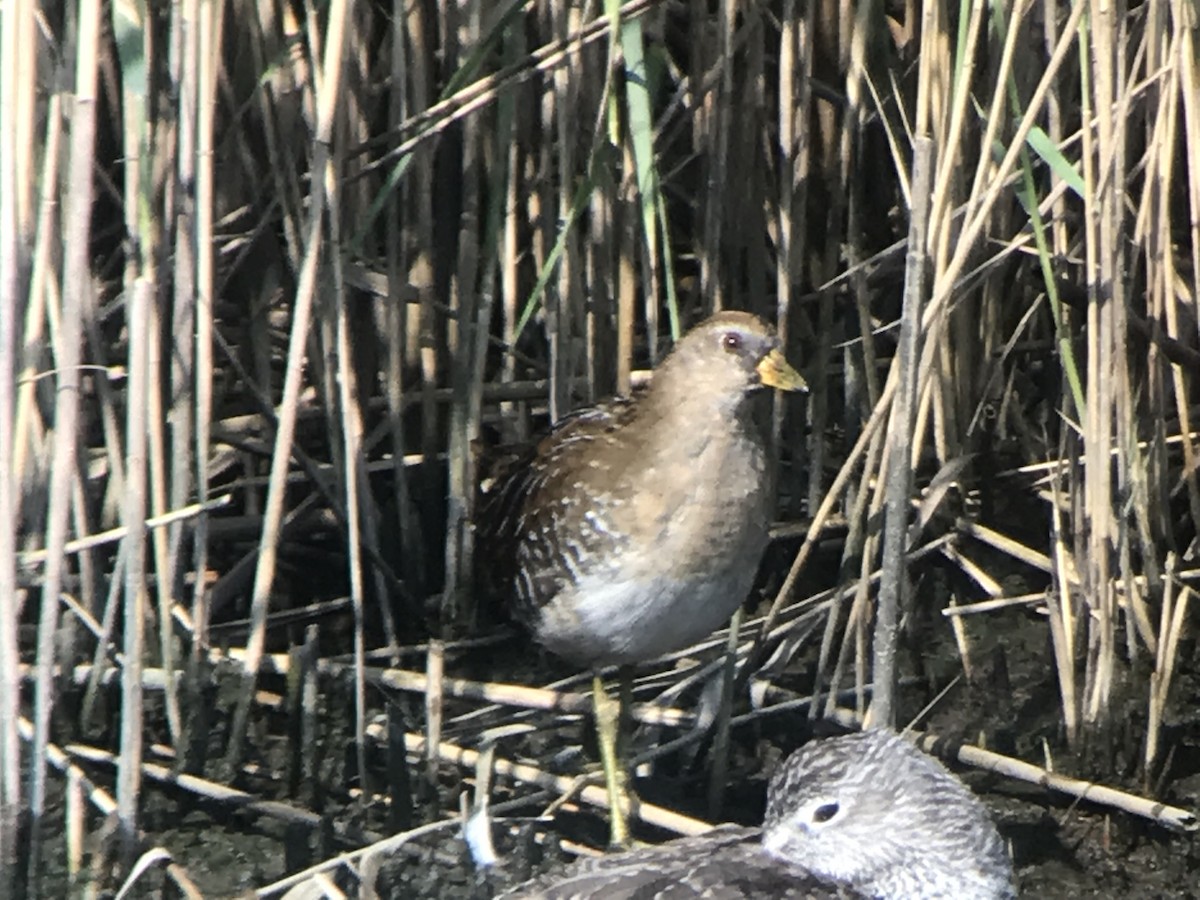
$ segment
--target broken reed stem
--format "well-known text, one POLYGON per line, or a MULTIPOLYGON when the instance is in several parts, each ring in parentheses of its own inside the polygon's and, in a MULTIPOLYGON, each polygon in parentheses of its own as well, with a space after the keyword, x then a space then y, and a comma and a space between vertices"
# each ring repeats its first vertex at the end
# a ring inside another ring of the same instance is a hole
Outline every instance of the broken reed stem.
MULTIPOLYGON (((47 743, 45 761, 58 771, 66 775, 75 795, 82 793, 95 810, 106 818, 118 814, 118 803, 108 791, 94 783, 86 772, 72 761, 72 754, 52 743, 47 743)), ((165 868, 183 895, 191 900, 203 897, 184 867, 171 861, 165 868)), ((68 861, 81 859, 80 845, 83 839, 81 832, 83 827, 82 816, 75 812, 66 824, 68 835, 68 861)), ((22 740, 32 743, 34 736, 34 726, 23 716, 16 721, 17 732, 22 740)), ((107 751, 97 751, 104 756, 104 763, 116 767, 120 760, 107 751)), ((168 783, 173 776, 165 769, 168 783)), ((78 801, 70 801, 69 806, 76 807, 78 801)))
MULTIPOLYGON (((515 763, 498 756, 495 760, 495 773, 525 783, 545 788, 560 794, 573 794, 589 806, 605 809, 609 808, 607 790, 603 785, 593 784, 580 787, 580 779, 555 775, 533 766, 515 763)), ((632 814, 643 822, 682 835, 700 834, 711 829, 711 824, 650 803, 640 802, 633 805, 632 814)), ((474 770, 480 752, 448 742, 441 742, 427 756, 451 764, 466 770, 474 770)), ((423 735, 409 734, 407 738, 410 753, 423 756, 427 754, 427 745, 423 735)), ((378 730, 378 726, 372 726, 372 733, 378 730)))
POLYGON ((1159 624, 1160 629, 1154 669, 1150 677, 1150 692, 1143 766, 1145 784, 1150 785, 1153 769, 1158 757, 1158 742, 1165 710, 1176 667, 1179 642, 1182 634, 1189 601, 1193 592, 1189 587, 1177 583, 1175 570, 1176 562, 1174 554, 1169 554, 1166 561, 1164 587, 1159 624))
MULTIPOLYGON (((914 732, 905 730, 904 735, 924 751, 934 756, 951 757, 966 765, 993 772, 1097 805, 1111 807, 1151 821, 1177 831, 1190 832, 1200 830, 1200 822, 1192 812, 1094 783, 1073 778, 971 745, 949 741, 930 732, 914 732)), ((827 717, 848 728, 857 729, 861 727, 861 719, 852 710, 836 709, 827 717)))
MULTIPOLYGON (((15 812, 44 792, 43 754, 35 752, 34 797, 24 797, 18 737, 12 728, 21 690, 19 624, 40 610, 45 624, 85 622, 97 661, 111 653, 123 585, 127 615, 158 599, 166 669, 139 673, 140 653, 105 679, 124 678, 132 705, 120 713, 131 722, 138 715, 134 687, 166 683, 187 667, 170 661, 172 634, 189 642, 193 662, 207 661, 210 611, 224 612, 224 640, 250 630, 248 655, 254 669, 263 630, 287 622, 263 598, 272 584, 275 548, 295 535, 278 527, 277 496, 302 513, 318 502, 334 509, 363 473, 310 461, 337 455, 304 429, 277 428, 271 409, 282 405, 300 424, 317 422, 335 391, 296 409, 295 380, 281 394, 274 370, 287 328, 292 328, 290 354, 329 354, 328 330, 314 337, 300 321, 313 284, 338 284, 343 251, 310 229, 324 217, 320 193, 329 186, 321 154, 330 146, 331 103, 362 146, 360 171, 347 176, 335 208, 345 221, 372 227, 373 215, 362 215, 371 191, 388 192, 388 219, 381 233, 364 240, 363 281, 376 281, 388 316, 386 385, 363 408, 388 417, 363 444, 369 471, 391 470, 404 571, 393 575, 376 560, 377 588, 425 598, 423 514, 440 511, 443 462, 470 469, 461 437, 448 453, 443 426, 448 415, 465 417, 468 430, 479 424, 475 394, 465 408, 448 385, 462 353, 487 254, 480 247, 496 236, 473 225, 470 202, 454 209, 431 145, 457 121, 455 140, 465 141, 461 171, 448 173, 474 201, 489 194, 504 198, 503 309, 496 331, 507 343, 482 330, 470 388, 478 388, 485 363, 505 384, 484 384, 484 397, 545 400, 547 383, 514 381, 526 371, 538 373, 540 346, 528 341, 524 355, 511 346, 530 259, 540 268, 549 257, 585 157, 564 115, 593 110, 604 123, 618 55, 606 59, 604 99, 597 99, 597 43, 613 34, 604 16, 584 23, 573 10, 543 8, 528 17, 515 6, 503 35, 486 34, 477 3, 440 14, 396 3, 386 27, 390 62, 357 59, 390 78, 386 134, 368 134, 362 123, 381 110, 360 85, 339 91, 331 72, 313 68, 341 57, 341 5, 335 4, 327 36, 311 29, 281 53, 283 29, 262 17, 247 44, 227 44, 231 30, 217 15, 259 15, 254 9, 224 13, 220 4, 183 2, 172 5, 170 51, 156 57, 180 68, 149 73, 179 94, 161 95, 155 156, 141 153, 144 135, 133 122, 123 134, 137 146, 122 154, 126 177, 96 153, 122 123, 96 122, 95 78, 100 54, 95 5, 84 4, 74 32, 53 36, 76 48, 74 97, 51 92, 44 61, 33 53, 34 19, 27 4, 13 7, 18 32, 6 28, 2 106, 14 167, 5 167, 4 259, 29 264, 33 160, 45 160, 35 257, 27 286, 25 275, 6 267, 3 296, 17 299, 0 310, 0 470, 19 473, 0 490, 0 866, 10 855, 15 812), (207 515, 169 525, 170 551, 193 544, 191 606, 176 594, 180 561, 164 557, 162 533, 134 534, 159 523, 131 513, 133 496, 159 514, 166 506, 181 510, 191 496, 210 511, 209 493, 220 483, 243 507, 211 529, 207 515), (124 208, 112 217, 121 232, 89 235, 97 185, 124 208), (229 599, 246 593, 244 573, 259 567, 253 611, 247 624, 227 623, 229 599), (554 70, 555 108, 547 112, 515 85, 554 70), (503 101, 513 102, 517 122, 503 149, 487 143, 503 101), (173 278, 159 280, 150 265, 127 278, 123 296, 118 272, 123 263, 174 259, 173 278), (498 35, 505 58, 483 62, 491 71, 467 71, 472 50, 498 35), (249 49, 250 89, 222 62, 232 49, 249 49), (158 331, 194 348, 159 364, 158 331), (140 314, 146 278, 156 291, 154 310, 174 311, 172 322, 140 314), (213 342, 229 345, 252 366, 213 364, 213 342), (152 435, 148 455, 132 445, 124 455, 120 416, 127 415, 128 434, 152 435), (129 383, 108 377, 129 336, 129 383), (164 458, 164 436, 186 442, 194 416, 192 450, 164 458), (173 184, 153 193, 141 177, 151 167, 157 180, 176 168, 173 184), (153 582, 134 549, 151 540, 155 546, 153 582), (87 447, 89 466, 62 465, 72 446, 87 447), (255 529, 261 553, 240 544, 238 528, 255 529), (372 279, 372 256, 387 254, 386 276, 372 279), (299 278, 299 304, 274 293, 299 278), (80 421, 72 426, 72 384, 82 391, 80 421), (318 499, 295 498, 323 481, 330 492, 318 499), (243 132, 228 116, 236 108, 253 121, 243 132), (455 242, 443 242, 443 212, 457 230, 455 242), (153 489, 146 496, 138 482, 149 460, 153 489), (235 553, 242 559, 214 576, 209 554, 224 567, 235 553), (100 542, 126 538, 115 559, 100 542), (120 500, 127 499, 119 534, 112 527, 120 500), (178 405, 168 414, 159 398, 168 389, 178 405), (502 184, 496 158, 503 153, 510 175, 502 184), (29 374, 14 386, 10 360, 29 374), (385 185, 383 169, 408 156, 385 185), (391 459, 382 458, 379 440, 391 439, 391 459), (24 353, 15 337, 25 312, 24 353), (396 151, 367 157, 400 138, 396 151), (311 142, 311 153, 295 153, 292 144, 311 142), (34 136, 35 122, 46 120, 45 137, 34 136), (558 146, 538 144, 538 127, 558 146), (49 532, 40 541, 19 528, 49 532), (260 461, 273 453, 270 475, 260 461)), ((1064 21, 1031 3, 1019 5, 994 71, 974 67, 981 44, 996 50, 995 31, 985 31, 985 3, 970 3, 970 20, 956 38, 944 9, 919 4, 893 23, 895 51, 910 62, 917 52, 922 96, 911 126, 907 86, 889 96, 883 78, 874 111, 887 130, 896 173, 871 172, 870 148, 856 139, 867 106, 863 90, 885 67, 865 57, 882 22, 865 6, 835 23, 822 21, 818 4, 788 4, 778 30, 764 26, 757 10, 740 19, 721 6, 721 18, 693 16, 685 44, 703 49, 691 54, 666 114, 649 125, 654 160, 668 171, 701 170, 721 174, 698 200, 693 233, 652 232, 642 236, 633 178, 602 185, 591 196, 588 214, 594 232, 570 235, 563 266, 555 270, 560 295, 553 310, 556 409, 603 382, 597 334, 613 328, 618 349, 615 370, 623 388, 634 364, 636 334, 657 354, 661 263, 674 244, 698 250, 699 308, 759 304, 770 315, 771 292, 760 263, 775 249, 775 316, 816 358, 834 357, 836 304, 849 284, 865 345, 845 352, 886 355, 890 335, 882 333, 875 318, 894 304, 896 249, 873 252, 858 223, 871 204, 860 176, 878 177, 881 196, 912 197, 900 149, 909 133, 926 133, 921 117, 932 115, 941 160, 930 226, 937 234, 933 333, 914 456, 931 429, 937 454, 965 444, 992 385, 1004 385, 1000 428, 1019 419, 1036 426, 1021 437, 1023 458, 1038 458, 1037 423, 1019 407, 1031 399, 1043 400, 1051 422, 1067 430, 1075 417, 1069 405, 1012 386, 1024 374, 1022 356, 1055 346, 1062 359, 1084 338, 1097 369, 1088 380, 1089 409, 1078 424, 1087 437, 1060 443, 1059 473, 1086 456, 1088 465, 1071 473, 1072 481, 1054 475, 1050 556, 1040 546, 1004 550, 1049 574, 1057 591, 1047 600, 1056 663, 1071 740, 1078 740, 1085 722, 1101 714, 1122 637, 1134 673, 1138 648, 1144 643, 1156 662, 1149 686, 1146 766, 1161 765, 1161 733, 1191 589, 1157 574, 1162 558, 1163 506, 1176 484, 1184 484, 1193 520, 1200 507, 1193 418, 1195 379, 1184 355, 1189 312, 1196 310, 1195 272, 1200 269, 1200 173, 1187 163, 1200 145, 1195 34, 1183 4, 1152 6, 1145 17, 1121 21, 1112 10, 1079 28, 1087 4, 1073 6, 1064 21), (1017 158, 1045 137, 1053 151, 1033 161, 1038 185, 1049 181, 1045 197, 1033 197, 1053 232, 1052 262, 1064 279, 1088 283, 1092 295, 1075 308, 1064 305, 1049 316, 1028 275, 1032 240, 1010 198, 1017 158), (732 105, 749 100, 771 110, 771 79, 761 78, 776 33, 786 42, 780 57, 779 117, 773 133, 736 133, 732 105), (836 36, 850 101, 810 81, 825 26, 853 30, 836 36), (838 192, 831 217, 806 207, 802 193, 824 177, 838 192), (1037 86, 1023 111, 1004 104, 1003 81, 1037 86), (1149 348, 1145 376, 1119 350, 1145 341, 1149 348), (1148 149, 1141 160, 1124 159, 1138 132, 1148 149), (1086 216, 1066 219, 1072 194, 1083 197, 1086 216), (978 168, 965 173, 960 152, 978 147, 978 168), (994 139, 1011 140, 1001 161, 991 154, 994 139), (922 33, 922 48, 907 44, 900 30, 922 33), (1132 514, 1114 522, 1114 504, 1127 502, 1132 514), (1144 294, 1144 321, 1162 333, 1135 328, 1144 294), (1067 252, 1082 249, 1089 256, 1082 270, 1067 252), (839 274, 843 247, 851 258, 850 271, 839 274), (964 410, 973 409, 972 426, 955 421, 964 410), (972 373, 988 370, 987 390, 972 373), (1064 61, 1082 56, 1080 72, 1064 61), (1025 40, 1037 25, 1033 53, 1025 40), (1082 96, 1081 116, 1068 100, 1082 96)), ((821 508, 763 626, 749 623, 773 642, 790 634, 796 641, 810 619, 842 604, 840 594, 816 596, 800 606, 789 595, 851 476, 863 484, 856 513, 871 509, 885 401, 871 410, 869 443, 856 444, 837 490, 820 502, 825 479, 826 420, 814 413, 810 508, 821 508)), ((961 547, 954 558, 991 600, 946 611, 957 624, 959 615, 1031 600, 1002 597, 994 578, 961 547)), ((367 506, 319 522, 323 537, 369 524, 367 506)), ((611 175, 626 176, 637 167, 627 134, 613 136, 611 175)), ((855 614, 845 651, 854 654, 863 695, 864 616, 855 614)), ((121 109, 148 104, 136 84, 117 85, 121 109)), ((38 730, 54 697, 48 680, 35 686, 38 730)), ((854 574, 860 614, 874 577, 866 563, 854 574)), ((646 0, 622 8, 622 23, 661 7, 646 0)), ((359 558, 351 593, 362 613, 362 572, 359 558)), ((861 413, 845 382, 854 439, 861 413)), ((454 486, 454 497, 467 501, 472 480, 469 474, 454 486)), ((999 547, 982 525, 961 531, 999 547)), ((181 714, 169 699, 166 715, 173 734, 181 714)), ((137 761, 130 734, 123 779, 137 761)), ((30 661, 50 672, 54 660, 48 652, 30 661)), ((739 672, 740 683, 762 675, 750 664, 739 672)), ((662 193, 676 197, 679 181, 666 177, 662 193)), ((537 702, 572 705, 549 692, 537 702)), ((363 542, 377 557, 376 542, 365 528, 363 542)), ((337 364, 349 364, 344 340, 337 364)), ((45 627, 43 644, 60 629, 45 627)))
MULTIPOLYGON (((439 747, 442 732, 444 685, 444 644, 440 641, 431 641, 427 655, 424 696, 425 706, 425 732, 424 747, 439 747)), ((425 776, 428 787, 436 792, 437 780, 437 761, 435 755, 427 754, 425 758, 425 776)))

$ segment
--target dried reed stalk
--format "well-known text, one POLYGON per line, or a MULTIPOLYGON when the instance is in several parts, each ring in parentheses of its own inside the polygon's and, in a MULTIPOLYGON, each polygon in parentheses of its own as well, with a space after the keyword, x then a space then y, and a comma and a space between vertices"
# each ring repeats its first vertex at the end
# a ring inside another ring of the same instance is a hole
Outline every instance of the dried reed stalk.
MULTIPOLYGON (((1171 753, 1162 743, 1188 633, 1189 582, 1167 556, 1200 517, 1194 322, 1200 315, 1200 99, 1194 9, 1180 0, 1139 10, 1038 0, 826 7, 810 4, 504 3, 299 6, 184 0, 171 6, 163 48, 148 38, 148 3, 121 5, 111 33, 100 26, 100 3, 39 21, 33 3, 9 3, 0 35, 0 465, 0 647, 0 897, 17 882, 14 835, 26 806, 43 835, 60 688, 82 693, 82 728, 94 728, 107 684, 121 684, 118 803, 126 835, 136 834, 144 736, 165 728, 181 767, 206 769, 204 697, 224 656, 211 645, 246 638, 227 760, 237 762, 261 671, 279 668, 266 647, 299 621, 322 621, 320 650, 344 643, 353 658, 320 661, 315 633, 286 701, 312 744, 323 672, 353 672, 359 777, 368 779, 367 726, 379 688, 423 686, 367 664, 407 655, 441 627, 473 622, 471 543, 477 440, 497 421, 506 437, 527 437, 541 419, 631 387, 685 326, 717 306, 748 307, 775 319, 787 344, 810 359, 809 433, 783 404, 773 419, 789 516, 808 500, 804 541, 765 619, 749 619, 730 650, 740 688, 764 689, 821 628, 818 683, 830 709, 853 674, 860 709, 889 669, 868 655, 873 627, 885 638, 896 619, 872 613, 883 551, 892 587, 930 551, 959 567, 974 587, 946 612, 966 668, 976 626, 1044 595, 1064 727, 1072 744, 1106 729, 1123 678, 1149 700, 1142 755, 1148 785, 1171 753), (929 280, 915 356, 894 349, 904 217, 928 204, 929 280), (847 523, 838 578, 802 600, 791 596, 838 509, 847 523), (991 499, 1021 492, 1045 519, 1017 540, 985 512, 991 499), (911 473, 885 501, 894 521, 908 520, 914 487, 924 491, 916 525, 881 538, 872 529, 889 481, 911 473), (70 49, 71 94, 55 90, 45 62, 45 40, 70 49), (1004 595, 1008 564, 1044 579, 1015 597, 1004 595), (925 134, 932 142, 931 188, 921 187, 914 151, 925 134), (33 692, 32 726, 18 727, 22 682, 33 692), (96 95, 99 66, 120 74, 108 99, 96 95), (334 556, 290 553, 334 536, 334 556), (987 468, 1001 443, 1019 459, 987 468), (848 451, 827 440, 838 415, 848 451), (96 118, 101 98, 125 117, 96 118), (309 587, 332 570, 337 588, 309 587)), ((441 682, 456 708, 432 701, 425 727, 467 732, 515 705, 571 705, 570 694, 521 696, 452 678, 468 645, 448 642, 441 682)), ((714 673, 694 661, 639 687, 677 697, 714 673)), ((80 873, 80 775, 70 769, 68 867, 80 873)), ((315 789, 316 764, 288 778, 315 789)))

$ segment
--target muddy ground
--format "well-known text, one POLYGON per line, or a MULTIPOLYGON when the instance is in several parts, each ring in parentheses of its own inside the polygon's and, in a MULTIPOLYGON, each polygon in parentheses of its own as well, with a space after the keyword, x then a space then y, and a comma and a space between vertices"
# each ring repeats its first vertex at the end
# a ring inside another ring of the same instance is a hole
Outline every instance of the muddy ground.
MULTIPOLYGON (((1035 606, 973 617, 966 623, 974 680, 959 679, 920 724, 935 732, 1038 763, 1050 752, 1057 770, 1147 794, 1139 768, 1146 702, 1136 691, 1119 691, 1110 729, 1081 753, 1067 751, 1046 622, 1035 606)), ((1200 843, 1196 835, 1174 833, 1157 824, 1000 777, 953 766, 992 809, 1012 848, 1023 897, 1187 898, 1200 896, 1200 843)), ((174 789, 148 788, 145 820, 150 844, 166 847, 208 897, 235 897, 351 847, 331 833, 390 833, 381 803, 364 812, 345 789, 354 779, 346 697, 324 695, 323 734, 312 761, 321 775, 323 795, 289 802, 323 810, 328 829, 287 828, 268 815, 243 812, 174 789)), ((449 824, 388 854, 375 880, 381 896, 400 898, 487 898, 500 888, 573 858, 558 841, 602 847, 607 833, 603 814, 569 807, 550 818, 537 818, 547 802, 541 798, 494 818, 492 832, 500 863, 481 873, 470 861, 456 824, 449 824)), ((750 825, 761 820, 766 780, 773 762, 814 735, 834 732, 798 710, 735 729, 724 818, 750 825)), ((1193 641, 1184 645, 1164 739, 1169 761, 1151 794, 1161 801, 1195 811, 1200 808, 1200 656, 1193 641)), ((910 621, 904 657, 903 713, 913 718, 964 670, 950 630, 940 616, 910 621)), ((542 767, 571 775, 589 766, 595 755, 587 717, 538 713, 521 715, 536 731, 500 742, 499 755, 537 761, 542 767)), ((447 655, 446 675, 538 685, 572 672, 516 637, 501 647, 447 655)), ((706 755, 667 757, 636 784, 641 799, 705 818, 706 755)), ((279 769, 291 748, 279 713, 265 713, 255 728, 255 758, 265 774, 241 785, 255 795, 289 801, 279 769)), ((418 794, 416 824, 450 819, 472 774, 442 764, 436 793, 418 794)), ((483 727, 513 719, 503 712, 464 727, 453 716, 480 707, 478 702, 449 701, 447 739, 472 747, 483 727)), ((820 630, 803 644, 779 682, 801 694, 811 686, 820 630)), ((423 709, 420 695, 388 694, 392 710, 403 712, 413 730, 419 729, 423 709)), ((498 809, 530 792, 498 777, 491 798, 498 809)), ((677 734, 641 730, 632 739, 637 752, 677 734)), ((149 876, 133 895, 155 896, 162 876, 149 876)), ((668 839, 668 834, 642 828, 637 837, 648 842, 668 839)), ((223 745, 223 724, 212 733, 213 751, 223 745)), ((353 891, 355 880, 343 873, 334 880, 353 891)), ((264 688, 282 688, 267 677, 264 688)), ((696 700, 694 690, 680 704, 696 700)))

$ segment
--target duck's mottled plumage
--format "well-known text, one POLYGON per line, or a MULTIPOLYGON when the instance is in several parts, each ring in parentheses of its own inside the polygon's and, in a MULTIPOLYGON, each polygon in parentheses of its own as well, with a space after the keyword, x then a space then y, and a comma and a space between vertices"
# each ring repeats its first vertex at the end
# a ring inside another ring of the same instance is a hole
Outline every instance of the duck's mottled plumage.
POLYGON ((872 731, 811 743, 789 757, 771 780, 763 830, 726 826, 709 833, 635 851, 583 861, 563 875, 541 877, 516 889, 505 897, 547 900, 656 900, 692 898, 791 898, 797 900, 1008 900, 1016 896, 1008 853, 985 807, 952 773, 901 737, 885 731, 872 731))

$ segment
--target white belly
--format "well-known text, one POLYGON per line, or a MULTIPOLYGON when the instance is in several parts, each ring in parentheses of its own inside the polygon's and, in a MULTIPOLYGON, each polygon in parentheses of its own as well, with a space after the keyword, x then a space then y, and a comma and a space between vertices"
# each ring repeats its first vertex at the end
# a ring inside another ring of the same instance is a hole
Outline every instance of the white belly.
POLYGON ((530 559, 557 575, 554 592, 544 591, 534 630, 541 644, 568 661, 593 667, 640 662, 691 646, 725 624, 750 591, 766 543, 770 504, 763 452, 747 438, 733 433, 724 441, 708 440, 688 456, 638 468, 636 482, 613 489, 621 501, 586 514, 584 521, 603 549, 583 559, 568 549, 538 557, 531 548, 530 559), (638 534, 637 538, 611 541, 612 534, 638 534))
POLYGON ((543 609, 537 631, 540 642, 551 651, 575 663, 595 667, 641 662, 694 645, 725 625, 750 591, 765 542, 765 532, 737 549, 741 552, 729 555, 731 564, 710 569, 698 577, 680 580, 662 575, 634 580, 615 581, 603 574, 590 574, 579 580, 576 586, 559 594, 543 609))

